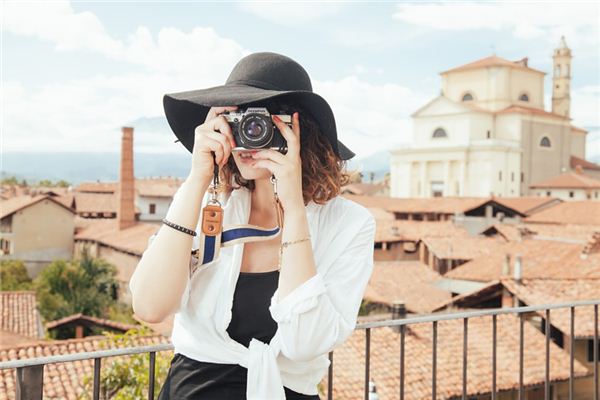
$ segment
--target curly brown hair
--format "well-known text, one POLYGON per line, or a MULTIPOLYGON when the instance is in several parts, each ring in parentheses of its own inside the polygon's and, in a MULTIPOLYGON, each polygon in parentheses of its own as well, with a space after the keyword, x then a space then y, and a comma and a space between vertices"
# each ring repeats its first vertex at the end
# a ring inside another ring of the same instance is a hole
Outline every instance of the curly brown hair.
MULTIPOLYGON (((296 102, 290 99, 276 98, 241 105, 240 109, 250 106, 258 106, 265 107, 272 113, 292 115, 295 111, 299 112, 300 130, 301 130, 300 153, 302 168, 302 187, 304 203, 306 204, 311 200, 318 204, 323 204, 339 194, 342 186, 348 184, 351 176, 346 172, 346 161, 339 158, 333 149, 330 142, 322 133, 318 124, 310 112, 296 102)), ((247 180, 241 176, 233 157, 231 157, 221 170, 221 180, 226 186, 225 190, 229 191, 243 186, 252 191, 255 187, 254 180, 247 180), (230 185, 233 180, 238 186, 230 185)))

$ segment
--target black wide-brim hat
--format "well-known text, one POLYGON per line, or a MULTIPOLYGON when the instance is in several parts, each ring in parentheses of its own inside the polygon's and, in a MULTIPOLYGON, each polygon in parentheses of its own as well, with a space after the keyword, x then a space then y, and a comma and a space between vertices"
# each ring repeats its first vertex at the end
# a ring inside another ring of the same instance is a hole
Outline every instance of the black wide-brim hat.
POLYGON ((337 155, 344 161, 351 158, 356 154, 338 140, 335 119, 331 107, 321 96, 313 92, 310 77, 304 68, 291 58, 272 52, 258 52, 243 57, 234 67, 224 85, 195 90, 167 94, 163 95, 163 104, 167 121, 178 139, 191 154, 193 150, 196 127, 204 123, 209 110, 214 106, 230 106, 283 97, 294 100, 312 114, 322 133, 328 139, 337 155))

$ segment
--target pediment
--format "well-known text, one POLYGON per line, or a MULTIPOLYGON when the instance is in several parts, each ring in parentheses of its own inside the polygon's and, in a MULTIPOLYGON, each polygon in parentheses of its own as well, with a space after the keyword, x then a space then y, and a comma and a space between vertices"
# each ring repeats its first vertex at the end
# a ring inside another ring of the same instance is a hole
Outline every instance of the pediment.
POLYGON ((473 112, 474 110, 460 103, 453 101, 442 95, 438 96, 411 114, 411 117, 421 117, 442 115, 455 114, 462 114, 468 112, 473 112))

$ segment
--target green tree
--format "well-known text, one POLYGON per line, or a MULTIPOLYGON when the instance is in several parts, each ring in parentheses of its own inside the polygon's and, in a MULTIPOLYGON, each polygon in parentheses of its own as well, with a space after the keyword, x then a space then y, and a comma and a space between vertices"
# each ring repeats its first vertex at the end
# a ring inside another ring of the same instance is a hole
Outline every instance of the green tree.
POLYGON ((53 186, 52 181, 47 179, 43 179, 38 182, 36 186, 49 186, 49 187, 53 186))
POLYGON ((0 290, 5 291, 28 290, 33 290, 32 280, 29 276, 26 267, 22 260, 2 260, 0 263, 0 290))
MULTIPOLYGON (((149 376, 149 353, 141 353, 128 356, 111 357, 102 359, 102 367, 100 377, 100 399, 105 400, 113 399, 118 400, 141 399, 148 398, 149 376)), ((137 329, 131 329, 123 334, 116 334, 108 332, 103 333, 108 337, 100 343, 101 349, 109 349, 139 346, 135 339, 152 333, 148 327, 143 326, 137 329)), ((155 365, 155 395, 158 394, 167 375, 173 355, 172 351, 156 352, 155 365)), ((93 391, 93 373, 83 377, 83 385, 85 392, 79 396, 79 400, 91 400, 93 391)))
POLYGON ((108 314, 110 307, 116 303, 118 285, 116 267, 102 259, 95 259, 90 256, 88 250, 84 248, 81 258, 72 260, 57 260, 46 266, 34 281, 41 313, 46 320, 53 320, 77 313, 104 318, 108 314))

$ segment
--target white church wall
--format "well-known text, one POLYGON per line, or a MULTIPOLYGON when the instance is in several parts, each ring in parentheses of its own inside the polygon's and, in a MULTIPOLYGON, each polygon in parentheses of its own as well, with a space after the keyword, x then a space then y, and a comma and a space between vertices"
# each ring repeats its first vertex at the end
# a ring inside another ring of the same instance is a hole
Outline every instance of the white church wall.
POLYGON ((555 197, 565 201, 584 200, 600 200, 600 190, 596 189, 589 192, 589 198, 586 190, 582 189, 558 189, 554 188, 552 189, 533 189, 531 193, 535 196, 546 197, 555 197))
POLYGON ((544 109, 544 90, 543 83, 544 75, 540 73, 530 71, 522 69, 510 68, 510 83, 507 87, 508 91, 508 99, 512 104, 521 105, 527 107, 532 107, 540 109, 544 109), (522 94, 526 94, 530 101, 520 101, 519 99, 522 94))
POLYGON ((469 138, 469 122, 470 114, 467 113, 463 114, 434 116, 423 118, 416 118, 413 125, 415 134, 413 143, 415 147, 443 147, 461 145, 467 145, 469 138), (437 128, 443 128, 448 137, 433 137, 433 133, 437 128))

